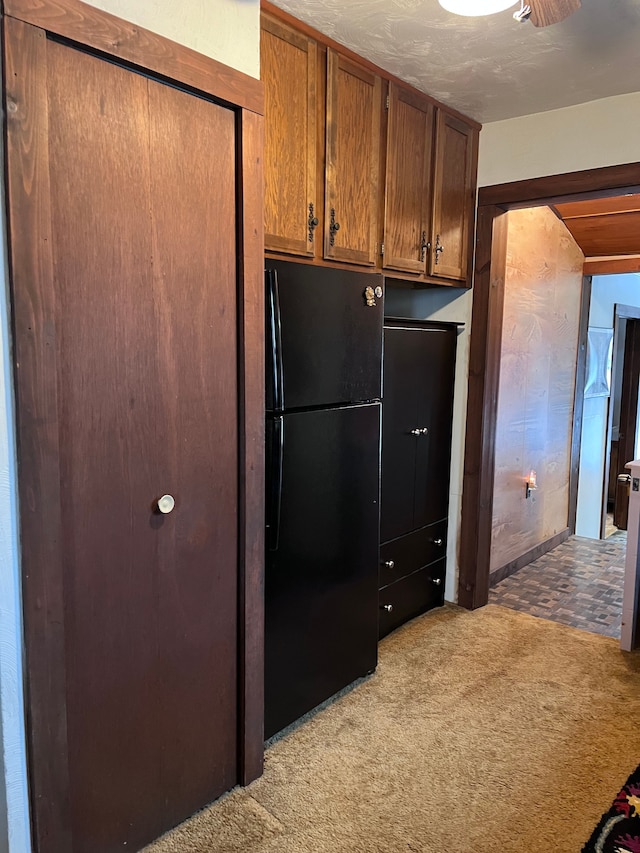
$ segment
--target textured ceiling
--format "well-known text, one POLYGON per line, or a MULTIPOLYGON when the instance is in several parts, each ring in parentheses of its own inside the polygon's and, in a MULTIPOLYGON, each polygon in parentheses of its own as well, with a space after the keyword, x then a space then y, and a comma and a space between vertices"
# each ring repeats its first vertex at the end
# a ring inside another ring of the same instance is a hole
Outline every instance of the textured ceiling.
POLYGON ((407 82, 482 123, 568 106, 614 95, 640 91, 640 0, 582 0, 582 8, 560 24, 538 29, 529 22, 515 23, 511 10, 482 18, 463 18, 446 12, 433 0, 278 0, 274 4, 407 82))

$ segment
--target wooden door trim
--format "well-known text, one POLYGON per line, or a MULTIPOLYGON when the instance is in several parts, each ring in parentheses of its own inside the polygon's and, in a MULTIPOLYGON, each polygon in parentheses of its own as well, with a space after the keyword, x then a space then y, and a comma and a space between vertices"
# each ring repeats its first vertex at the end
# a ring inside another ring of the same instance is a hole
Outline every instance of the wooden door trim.
POLYGON ((470 343, 469 398, 467 412, 460 543, 458 602, 471 610, 488 603, 490 543, 492 524, 496 414, 500 352, 499 344, 504 298, 502 260, 491 250, 494 242, 498 246, 503 237, 499 217, 510 208, 536 206, 566 200, 637 192, 640 185, 640 162, 527 180, 480 188, 479 197, 472 322, 470 343))
POLYGON ((263 188, 262 161, 264 126, 262 117, 244 109, 239 116, 240 182, 238 189, 239 205, 239 289, 238 296, 240 377, 239 392, 239 455, 240 459, 239 522, 239 589, 240 635, 239 639, 240 729, 240 781, 245 785, 262 775, 264 750, 264 471, 264 374, 264 320, 263 188))
POLYGON ((470 343, 468 395, 462 502, 458 603, 471 610, 488 602, 490 564, 498 391, 506 264, 507 219, 504 211, 494 206, 485 206, 479 210, 477 232, 476 267, 473 297, 470 343))
POLYGON ((10 245, 10 285, 12 304, 22 304, 21 311, 12 311, 15 374, 16 414, 19 469, 18 482, 21 561, 29 567, 30 583, 22 585, 24 631, 27 645, 39 649, 28 662, 25 680, 25 701, 30 720, 27 742, 29 750, 40 757, 36 772, 29 775, 30 802, 39 806, 32 810, 33 836, 49 840, 62 853, 72 850, 69 829, 69 781, 66 716, 66 673, 64 599, 64 569, 61 548, 57 547, 62 538, 57 371, 55 359, 49 356, 56 348, 51 210, 48 154, 46 37, 42 31, 11 18, 5 20, 4 37, 6 90, 8 230, 10 245), (33 145, 21 147, 22 122, 28 123, 33 145), (47 708, 59 708, 61 724, 52 728, 47 708), (44 335, 33 335, 33 329, 43 316, 49 320, 44 335), (34 101, 38 108, 27 115, 23 104, 34 101), (45 619, 30 617, 44 609, 45 619), (12 285, 17 278, 22 283, 19 290, 12 285), (30 182, 22 180, 24 173, 30 174, 30 182), (18 382, 18 372, 28 380, 18 382))
MULTIPOLYGON (((25 301, 36 317, 53 315, 47 304, 54 292, 47 146, 46 30, 18 17, 21 13, 81 47, 95 48, 165 80, 195 90, 199 78, 206 85, 199 91, 235 110, 237 134, 238 264, 239 524, 238 781, 246 784, 263 773, 263 655, 264 401, 263 340, 264 328, 262 165, 263 126, 261 82, 232 72, 221 78, 219 64, 75 0, 10 0, 5 4, 16 16, 4 15, 6 107, 10 151, 12 125, 29 128, 31 145, 14 150, 8 174, 11 297, 25 301), (23 106, 43 101, 35 121, 23 106), (176 57, 187 55, 187 65, 176 57), (13 286, 20 279, 20 294, 13 286)), ((48 323, 42 340, 33 340, 25 311, 12 318, 15 347, 16 420, 19 425, 19 478, 21 556, 30 573, 30 583, 24 587, 25 640, 32 650, 27 670, 26 697, 30 723, 28 737, 31 756, 30 791, 34 841, 37 849, 71 853, 65 697, 64 574, 61 543, 61 505, 58 442, 57 381, 50 353, 56 348, 55 328, 48 323), (46 424, 47 445, 28 446, 24 437, 35 423, 46 424), (42 708, 60 708, 59 724, 51 729, 42 708), (46 619, 32 620, 32 615, 45 610, 46 619)))
POLYGON ((260 81, 185 46, 173 42, 166 38, 78 0, 3 0, 4 14, 38 27, 47 32, 78 43, 198 90, 234 107, 250 110, 262 115, 264 111, 264 89, 260 81))
POLYGON ((640 162, 636 162, 550 176, 529 179, 503 184, 481 187, 478 192, 478 206, 493 205, 511 208, 557 203, 585 198, 593 198, 632 193, 637 193, 640 189, 640 162))

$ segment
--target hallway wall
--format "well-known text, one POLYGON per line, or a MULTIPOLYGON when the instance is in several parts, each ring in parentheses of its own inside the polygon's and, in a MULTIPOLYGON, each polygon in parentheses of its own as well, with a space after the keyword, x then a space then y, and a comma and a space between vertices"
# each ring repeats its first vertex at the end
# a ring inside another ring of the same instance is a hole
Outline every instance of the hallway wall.
POLYGON ((578 339, 584 256, 562 222, 547 208, 509 211, 503 333, 502 338, 496 438, 494 499, 490 569, 494 572, 566 528, 568 518, 569 478, 578 339), (537 472, 538 488, 527 500, 525 494, 525 479, 532 469, 537 472))

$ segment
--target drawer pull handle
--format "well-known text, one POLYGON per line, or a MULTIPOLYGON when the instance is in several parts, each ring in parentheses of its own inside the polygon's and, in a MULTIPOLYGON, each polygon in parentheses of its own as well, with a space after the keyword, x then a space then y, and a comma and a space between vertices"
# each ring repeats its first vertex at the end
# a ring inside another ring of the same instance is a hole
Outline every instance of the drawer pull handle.
POLYGON ((393 611, 393 605, 391 604, 384 604, 386 605, 381 605, 381 608, 387 612, 390 613, 393 611))
POLYGON ((422 428, 415 428, 410 431, 410 434, 415 436, 426 435, 428 434, 428 430, 427 426, 422 428))
POLYGON ((443 545, 443 541, 442 538, 439 538, 432 540, 434 545, 438 546, 439 547, 443 545))
POLYGON ((384 562, 384 566, 389 569, 393 569, 395 566, 395 562, 392 560, 388 560, 384 562))
POLYGON ((439 586, 442 584, 442 580, 439 578, 431 578, 433 584, 437 586, 439 586))

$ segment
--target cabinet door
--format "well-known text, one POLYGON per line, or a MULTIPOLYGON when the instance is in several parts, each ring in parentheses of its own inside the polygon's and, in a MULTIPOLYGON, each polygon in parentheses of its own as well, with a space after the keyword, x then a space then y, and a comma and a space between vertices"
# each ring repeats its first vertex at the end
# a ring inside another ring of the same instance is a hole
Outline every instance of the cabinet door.
POLYGON ((418 358, 417 337, 402 329, 384 327, 383 386, 382 473, 381 496, 381 541, 385 542, 405 534, 414 528, 414 488, 417 438, 410 431, 417 428, 419 415, 415 373, 418 358))
POLYGON ((427 242, 430 238, 431 190, 431 166, 434 106, 425 98, 416 93, 399 87, 391 83, 389 93, 389 118, 387 142, 387 159, 385 193, 384 248, 383 268, 423 274, 426 269, 427 242))
POLYGON ((418 411, 418 425, 423 431, 416 441, 415 487, 414 498, 414 527, 419 528, 439 521, 447 517, 449 492, 455 358, 457 335, 455 327, 417 329, 410 333, 417 339, 415 347, 417 351, 413 374, 415 381, 414 391, 417 397, 418 411))
POLYGON ((384 372, 383 395, 381 535, 381 542, 386 542, 446 518, 448 504, 456 332, 453 326, 384 326, 384 372))
POLYGON ((314 41, 263 14, 261 25, 261 74, 265 87, 265 150, 264 154, 265 194, 265 248, 271 250, 305 256, 314 254, 315 227, 313 223, 316 213, 316 100, 317 46, 314 41))
POLYGON ((372 266, 376 263, 379 221, 378 217, 380 156, 381 98, 381 78, 328 48, 327 55, 326 177, 325 214, 325 258, 372 266))
POLYGON ((466 282, 470 269, 469 255, 473 219, 477 161, 477 131, 458 119, 438 109, 436 124, 436 144, 431 247, 429 258, 429 274, 435 276, 466 282))

